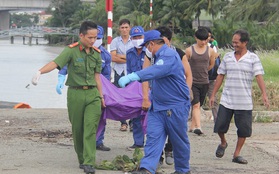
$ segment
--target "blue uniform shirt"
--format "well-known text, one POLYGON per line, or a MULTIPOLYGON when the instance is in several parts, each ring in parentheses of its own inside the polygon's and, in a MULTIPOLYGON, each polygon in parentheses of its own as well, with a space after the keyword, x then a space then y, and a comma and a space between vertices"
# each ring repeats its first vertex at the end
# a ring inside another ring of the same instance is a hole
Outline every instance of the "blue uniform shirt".
POLYGON ((185 104, 190 104, 190 100, 189 89, 186 83, 186 79, 184 77, 184 68, 182 64, 181 60, 177 52, 166 45, 163 45, 156 53, 154 56, 155 57, 155 61, 154 65, 140 71, 137 71, 136 74, 140 77, 141 81, 145 81, 152 80, 151 93, 151 99, 152 105, 151 109, 155 111, 161 111, 185 106, 185 104))
MULTIPOLYGON (((111 70, 111 65, 110 67, 111 60, 111 56, 109 52, 102 46, 99 47, 99 48, 101 51, 102 64, 102 69, 101 74, 104 76, 109 80, 110 80, 111 70)), ((66 75, 67 75, 67 66, 64 66, 59 72, 59 74, 66 75)))
POLYGON ((135 72, 141 70, 143 65, 145 53, 145 47, 142 49, 140 54, 138 54, 138 52, 136 48, 134 46, 133 48, 129 49, 126 54, 127 73, 129 74, 130 73, 135 72))
POLYGON ((101 51, 102 65, 102 69, 101 74, 107 78, 109 80, 110 80, 111 72, 111 56, 109 52, 102 46, 99 47, 99 48, 101 51))

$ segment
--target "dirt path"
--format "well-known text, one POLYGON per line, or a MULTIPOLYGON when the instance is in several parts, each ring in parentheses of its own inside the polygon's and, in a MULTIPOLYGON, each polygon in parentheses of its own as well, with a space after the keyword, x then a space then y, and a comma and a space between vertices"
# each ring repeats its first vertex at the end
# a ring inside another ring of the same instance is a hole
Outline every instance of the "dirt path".
MULTIPOLYGON (((68 120, 67 111, 63 109, 0 109, 0 174, 73 174, 84 173, 78 168, 78 164, 71 137, 70 125, 68 120)), ((253 123, 253 136, 246 141, 242 154, 248 161, 248 165, 240 165, 231 162, 236 140, 236 129, 233 123, 228 133, 228 146, 225 156, 221 159, 215 158, 215 151, 219 142, 217 135, 212 133, 213 122, 204 122, 203 129, 206 134, 205 136, 197 136, 193 134, 189 134, 191 145, 191 166, 192 174, 236 174, 243 173, 252 174, 279 173, 279 123, 253 123)), ((119 122, 108 120, 105 137, 105 144, 113 149, 109 152, 97 151, 97 164, 104 160, 112 161, 116 156, 125 154, 131 157, 133 152, 126 150, 126 147, 132 145, 132 132, 119 132, 119 122)), ((168 174, 174 171, 173 166, 169 166, 164 164, 160 170, 164 173, 168 174)), ((113 174, 124 173, 120 171, 101 171, 99 170, 95 173, 106 174, 113 174)))

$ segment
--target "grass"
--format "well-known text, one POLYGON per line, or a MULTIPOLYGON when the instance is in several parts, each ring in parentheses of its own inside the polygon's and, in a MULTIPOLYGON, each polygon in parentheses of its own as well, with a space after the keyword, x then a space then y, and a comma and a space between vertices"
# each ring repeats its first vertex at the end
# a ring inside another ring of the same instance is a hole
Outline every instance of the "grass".
POLYGON ((268 116, 255 116, 255 118, 254 122, 263 123, 269 123, 273 122, 273 121, 272 117, 268 116))
POLYGON ((277 83, 279 80, 278 78, 279 74, 279 51, 277 50, 273 50, 271 51, 260 51, 256 52, 260 58, 265 71, 265 73, 264 78, 266 82, 273 83, 277 83))

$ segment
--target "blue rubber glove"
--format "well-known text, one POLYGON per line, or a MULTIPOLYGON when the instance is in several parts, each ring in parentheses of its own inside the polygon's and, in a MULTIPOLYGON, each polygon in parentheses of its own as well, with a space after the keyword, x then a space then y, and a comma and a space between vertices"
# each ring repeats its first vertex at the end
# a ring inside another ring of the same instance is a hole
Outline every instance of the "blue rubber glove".
POLYGON ((133 81, 137 81, 141 79, 140 78, 137 74, 133 72, 133 73, 127 75, 120 78, 118 82, 119 86, 123 88, 129 83, 133 81))
POLYGON ((61 89, 65 88, 64 87, 64 84, 66 75, 58 74, 58 84, 56 86, 56 91, 60 96, 62 93, 61 89))

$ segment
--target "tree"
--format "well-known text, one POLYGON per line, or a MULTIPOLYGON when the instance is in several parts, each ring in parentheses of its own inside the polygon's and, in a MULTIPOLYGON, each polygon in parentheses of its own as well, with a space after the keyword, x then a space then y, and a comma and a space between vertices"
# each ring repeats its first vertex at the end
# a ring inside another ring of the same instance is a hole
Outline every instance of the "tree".
POLYGON ((31 19, 35 19, 35 17, 37 16, 33 16, 25 13, 23 14, 11 14, 11 18, 10 19, 11 23, 16 24, 16 26, 20 28, 21 27, 29 27, 33 25, 35 25, 35 20, 32 23, 31 19))
POLYGON ((52 13, 52 17, 50 21, 49 25, 55 27, 69 27, 71 22, 71 18, 75 12, 76 11, 80 9, 81 5, 81 4, 80 0, 52 0, 50 5, 50 9, 53 9, 52 13))
POLYGON ((176 31, 179 28, 181 20, 183 17, 183 11, 185 7, 185 0, 164 0, 163 2, 163 6, 161 9, 161 11, 159 11, 158 16, 160 19, 160 25, 170 25, 172 29, 172 31, 176 31))
POLYGON ((187 0, 189 1, 185 1, 186 5, 186 7, 184 11, 184 19, 190 19, 193 15, 198 22, 198 26, 200 26, 200 17, 202 10, 206 11, 207 14, 211 15, 213 20, 217 17, 217 15, 221 13, 223 8, 227 5, 229 1, 227 0, 187 0))
POLYGON ((80 9, 77 10, 70 19, 70 26, 73 28, 79 28, 81 23, 86 20, 91 20, 90 15, 91 15, 94 8, 91 4, 86 3, 81 5, 80 9))
POLYGON ((115 21, 119 21, 121 19, 126 18, 130 20, 132 25, 139 25, 144 27, 145 28, 147 20, 149 20, 149 0, 141 0, 131 1, 123 0, 120 0, 116 1, 116 7, 114 11, 115 17, 115 21))
POLYGON ((243 20, 245 21, 249 20, 261 22, 273 22, 278 21, 279 17, 279 1, 277 0, 233 0, 225 9, 225 18, 232 18, 235 20, 243 20))

